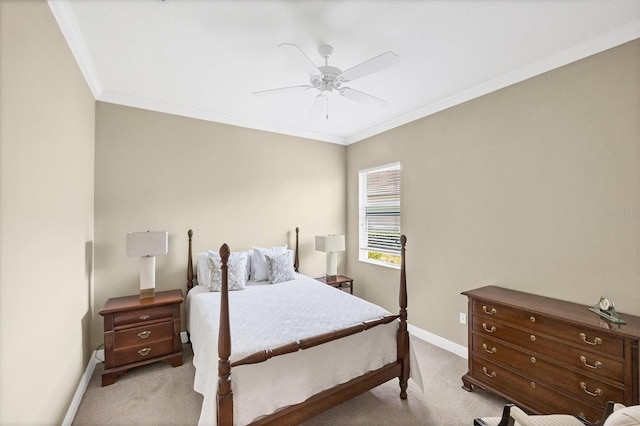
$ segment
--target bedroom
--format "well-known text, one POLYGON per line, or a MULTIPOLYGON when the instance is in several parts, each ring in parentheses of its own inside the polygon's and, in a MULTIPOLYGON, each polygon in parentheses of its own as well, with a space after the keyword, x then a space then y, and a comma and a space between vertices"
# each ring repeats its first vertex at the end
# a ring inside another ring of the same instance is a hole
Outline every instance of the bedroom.
MULTIPOLYGON (((357 171, 399 160, 403 166, 403 228, 410 237, 409 258, 410 323, 452 343, 454 349, 466 346, 466 326, 458 324, 458 312, 466 312, 466 299, 459 292, 490 283, 592 305, 605 290, 622 312, 640 315, 640 288, 638 284, 638 216, 640 189, 638 174, 638 70, 640 46, 636 40, 357 143, 343 146, 142 110, 95 101, 46 3, 29 1, 28 6, 2 1, 1 122, 1 244, 0 423, 56 423, 62 420, 92 351, 101 343, 102 322, 97 312, 108 297, 136 292, 137 262, 124 256, 124 234, 132 228, 169 230, 169 255, 157 262, 158 289, 183 288, 184 234, 191 226, 198 236, 214 236, 234 246, 285 243, 295 225, 302 229, 302 263, 313 275, 323 272, 324 257, 313 250, 313 234, 345 232, 350 247, 356 246, 357 171), (29 275, 34 251, 45 255, 37 261, 44 277, 29 275), (224 156, 242 156, 242 163, 217 160, 224 156), (210 205, 212 191, 217 191, 214 208, 210 205), (34 22, 23 28, 11 22, 34 22), (154 179, 139 179, 147 171, 154 179)), ((385 290, 386 283, 396 283, 397 272, 358 263, 355 250, 342 259, 341 269, 356 279, 358 295, 390 309, 396 305, 396 295, 385 290)))

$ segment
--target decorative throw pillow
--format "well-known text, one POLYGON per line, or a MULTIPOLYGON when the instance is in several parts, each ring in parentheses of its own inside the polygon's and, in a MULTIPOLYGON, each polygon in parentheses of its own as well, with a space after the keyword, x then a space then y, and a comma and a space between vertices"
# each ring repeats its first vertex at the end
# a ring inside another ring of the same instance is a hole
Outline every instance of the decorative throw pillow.
POLYGON ((288 252, 287 251, 287 246, 277 247, 266 248, 253 247, 253 255, 252 262, 251 266, 253 270, 251 279, 255 281, 263 281, 268 280, 267 268, 266 264, 266 260, 265 256, 268 255, 272 256, 288 252))
POLYGON ((271 256, 265 254, 268 278, 270 283, 278 283, 295 279, 295 272, 292 264, 290 261, 290 254, 286 251, 283 253, 271 256))
MULTIPOLYGON (((247 257, 246 253, 240 253, 239 255, 230 257, 227 264, 228 280, 228 287, 229 291, 238 290, 243 290, 245 287, 247 279, 246 273, 247 257)), ((221 285, 222 275, 221 271, 222 263, 221 259, 214 256, 209 256, 209 262, 211 278, 211 291, 221 291, 221 285)))
MULTIPOLYGON (((249 250, 250 251, 232 251, 230 254, 230 260, 235 259, 239 257, 246 256, 247 260, 246 265, 246 280, 248 280, 250 275, 250 266, 251 258, 253 251, 249 250)), ((208 258, 213 258, 221 260, 219 252, 210 250, 206 253, 208 258)), ((208 262, 207 265, 208 268, 208 262)), ((210 288, 210 282, 209 285, 210 288)))

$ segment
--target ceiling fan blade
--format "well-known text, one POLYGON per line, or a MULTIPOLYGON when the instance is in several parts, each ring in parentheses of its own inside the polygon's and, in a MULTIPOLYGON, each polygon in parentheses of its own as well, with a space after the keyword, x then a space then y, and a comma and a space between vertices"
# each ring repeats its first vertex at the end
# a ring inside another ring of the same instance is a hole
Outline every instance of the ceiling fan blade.
POLYGON ((308 73, 312 75, 318 75, 323 74, 318 68, 306 55, 296 44, 283 43, 278 46, 291 60, 295 62, 300 66, 308 73))
POLYGON ((388 103, 384 100, 351 88, 345 87, 340 90, 340 95, 359 103, 363 104, 374 105, 382 106, 388 103))
POLYGON ((328 119, 328 97, 323 93, 319 93, 315 98, 313 104, 309 113, 309 118, 317 120, 322 119, 328 119))
POLYGON ((253 96, 259 96, 279 94, 293 92, 308 90, 314 86, 306 85, 299 85, 297 86, 292 86, 280 88, 265 90, 253 92, 253 96))
POLYGON ((394 52, 388 51, 379 55, 360 64, 354 66, 344 71, 340 76, 346 81, 351 81, 382 70, 397 64, 399 61, 399 57, 394 52))

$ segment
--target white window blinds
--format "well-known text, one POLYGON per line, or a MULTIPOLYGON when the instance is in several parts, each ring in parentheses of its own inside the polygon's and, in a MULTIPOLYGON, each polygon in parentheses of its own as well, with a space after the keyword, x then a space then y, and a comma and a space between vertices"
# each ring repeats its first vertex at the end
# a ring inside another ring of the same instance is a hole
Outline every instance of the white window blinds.
POLYGON ((396 254, 400 254, 400 163, 393 164, 359 172, 360 204, 360 250, 396 254))

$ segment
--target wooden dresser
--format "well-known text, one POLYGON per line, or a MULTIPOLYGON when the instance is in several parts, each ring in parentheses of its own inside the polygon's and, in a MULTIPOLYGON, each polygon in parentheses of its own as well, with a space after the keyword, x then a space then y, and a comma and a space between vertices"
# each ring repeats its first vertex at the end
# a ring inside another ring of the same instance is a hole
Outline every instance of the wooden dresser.
POLYGON ((156 292, 153 298, 140 299, 139 295, 108 299, 100 313, 104 318, 104 343, 105 363, 102 378, 102 386, 113 384, 118 376, 131 368, 159 361, 170 362, 174 368, 183 364, 183 357, 180 336, 180 308, 183 298, 181 290, 156 292))
POLYGON ((629 405, 640 404, 639 393, 640 384, 639 365, 640 317, 620 314, 627 324, 619 326, 610 324, 581 305, 493 286, 489 286, 461 293, 468 297, 469 327, 469 371, 462 379, 464 389, 471 391, 473 387, 490 390, 530 412, 541 414, 562 413, 582 416, 591 421, 600 419, 609 400, 629 405))

